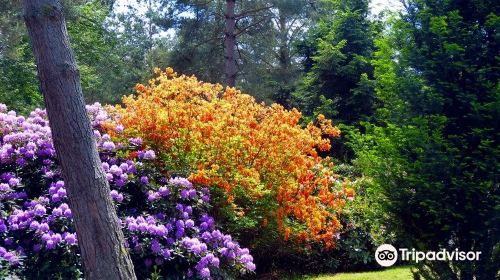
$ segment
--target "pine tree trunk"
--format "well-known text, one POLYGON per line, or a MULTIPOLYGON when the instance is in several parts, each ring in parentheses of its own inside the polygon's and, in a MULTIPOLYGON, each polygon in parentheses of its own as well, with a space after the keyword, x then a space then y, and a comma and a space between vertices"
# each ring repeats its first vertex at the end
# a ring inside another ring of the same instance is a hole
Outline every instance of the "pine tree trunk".
POLYGON ((43 94, 52 132, 53 140, 67 190, 70 205, 73 215, 86 279, 104 279, 108 280, 121 279, 136 279, 130 257, 124 245, 124 237, 119 225, 116 211, 109 195, 110 189, 99 158, 95 141, 83 98, 78 69, 70 46, 61 4, 58 0, 24 0, 24 15, 36 60, 41 90, 43 94))
POLYGON ((237 73, 237 69, 235 56, 236 40, 236 36, 235 31, 236 27, 235 10, 235 0, 226 0, 225 26, 225 47, 224 51, 225 65, 225 74, 227 87, 228 86, 234 87, 237 73))

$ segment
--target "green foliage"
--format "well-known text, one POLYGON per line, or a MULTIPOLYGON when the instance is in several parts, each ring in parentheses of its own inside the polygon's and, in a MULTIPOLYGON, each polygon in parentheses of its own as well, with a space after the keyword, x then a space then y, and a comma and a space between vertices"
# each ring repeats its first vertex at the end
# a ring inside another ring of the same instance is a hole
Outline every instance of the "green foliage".
POLYGON ((381 194, 384 199, 374 200, 390 217, 390 230, 396 233, 402 245, 423 250, 436 250, 442 248, 482 252, 482 261, 475 263, 424 262, 419 264, 418 274, 428 279, 494 279, 497 273, 500 254, 498 167, 499 145, 498 116, 499 80, 498 61, 495 56, 499 53, 498 37, 494 35, 498 27, 491 11, 498 11, 500 5, 491 1, 472 1, 469 6, 463 6, 457 1, 440 2, 426 1, 408 1, 408 13, 399 18, 391 19, 389 28, 385 35, 376 42, 378 48, 373 63, 377 80, 376 94, 385 104, 377 111, 375 124, 365 124, 365 134, 353 133, 354 149, 358 158, 356 162, 365 175, 373 179, 372 191, 381 194))
POLYGON ((189 11, 195 15, 192 17, 186 16, 177 19, 178 30, 176 36, 176 41, 172 50, 172 54, 169 58, 169 65, 181 73, 196 76, 202 80, 209 82, 217 82, 221 83, 224 79, 224 17, 225 1, 211 1, 201 4, 197 1, 178 1, 176 8, 180 11, 189 11))
POLYGON ((36 76, 36 67, 33 61, 34 59, 32 55, 31 50, 26 41, 24 43, 16 47, 15 54, 0 58, 0 98, 1 102, 6 104, 8 107, 18 111, 22 114, 25 114, 35 107, 40 106, 43 102, 42 98, 38 91, 36 76))
MULTIPOLYGON (((299 54, 294 46, 311 22, 310 17, 313 12, 313 5, 308 0, 261 0, 257 1, 236 1, 237 22, 236 26, 237 56, 238 73, 236 83, 239 88, 251 94, 260 101, 279 103, 288 108, 290 107, 290 96, 300 75, 300 69, 299 54)), ((167 59, 169 65, 181 73, 189 75, 193 74, 203 80, 220 83, 224 81, 224 30, 226 1, 214 1, 179 0, 175 1, 161 1, 161 7, 165 8, 170 5, 179 16, 174 16, 175 24, 160 27, 164 29, 174 27, 177 33, 170 55, 167 59)))
POLYGON ((392 244, 397 243, 397 237, 393 234, 388 227, 388 222, 390 218, 385 210, 376 202, 385 198, 384 196, 373 188, 374 183, 371 178, 360 173, 360 169, 356 166, 344 164, 335 165, 335 172, 350 180, 350 186, 355 190, 356 195, 353 201, 346 205, 341 217, 341 221, 343 228, 339 236, 339 239, 334 250, 320 252, 320 257, 318 262, 314 271, 319 274, 320 271, 331 272, 336 271, 340 272, 345 271, 363 271, 380 268, 375 261, 374 255, 377 245, 387 243, 392 244))
POLYGON ((369 120, 376 106, 373 75, 374 71, 370 61, 374 50, 373 36, 376 30, 376 24, 368 19, 368 1, 362 0, 336 1, 320 1, 322 11, 318 23, 309 31, 305 40, 298 45, 304 57, 304 66, 306 73, 301 84, 293 94, 293 103, 300 108, 303 113, 311 119, 322 114, 338 123, 343 133, 341 139, 333 143, 332 154, 335 158, 344 162, 349 162, 353 157, 353 153, 348 144, 349 131, 359 126, 359 122, 369 120))
MULTIPOLYGON (((160 60, 161 53, 157 52, 151 54, 145 51, 142 45, 129 45, 133 40, 129 37, 121 36, 113 22, 109 19, 110 13, 109 6, 98 0, 90 1, 64 1, 65 13, 69 35, 79 68, 83 93, 87 102, 118 103, 123 95, 131 92, 136 83, 145 80, 149 73, 144 53, 150 55, 153 59, 160 60)), ((0 3, 5 8, 5 12, 0 17, 0 27, 1 33, 7 36, 0 38, 0 102, 5 103, 8 107, 21 113, 27 113, 35 107, 41 107, 43 99, 39 91, 34 59, 22 17, 22 10, 20 6, 7 0, 6 3, 0 3)), ((123 34, 131 34, 127 32, 126 28, 123 34)))
POLYGON ((34 59, 22 19, 21 8, 18 4, 12 1, 7 1, 1 0, 0 5, 3 11, 0 15, 0 53, 0 102, 6 104, 8 107, 21 113, 28 113, 32 108, 42 105, 42 99, 38 91, 36 76, 36 67, 34 63, 34 59))
POLYGON ((372 23, 368 19, 368 1, 360 0, 353 0, 349 1, 323 1, 324 8, 330 9, 334 14, 325 13, 320 19, 320 23, 311 30, 307 39, 300 46, 305 57, 305 66, 307 73, 302 85, 295 93, 295 100, 304 113, 311 115, 323 114, 334 119, 340 123, 351 125, 365 119, 374 111, 374 95, 373 68, 370 63, 373 47, 372 23))
POLYGON ((72 5, 67 12, 68 16, 68 31, 80 71, 82 87, 85 99, 89 103, 98 102, 114 104, 120 102, 123 95, 131 93, 135 84, 143 80, 148 73, 144 58, 144 46, 133 46, 134 54, 128 43, 130 38, 124 37, 115 29, 119 28, 111 21, 109 7, 98 0, 86 1, 79 5, 72 5), (138 59, 136 53, 140 53, 138 59))
POLYGON ((24 266, 28 268, 24 272, 25 279, 55 279, 59 280, 68 279, 81 279, 83 275, 83 271, 78 254, 71 254, 68 252, 62 256, 61 252, 47 251, 41 251, 37 256, 30 258, 26 258, 24 266))
POLYGON ((242 69, 240 83, 241 87, 246 91, 266 101, 271 100, 288 108, 292 108, 292 94, 301 78, 301 64, 299 59, 301 55, 295 44, 303 39, 306 29, 313 25, 316 14, 314 5, 309 0, 271 0, 265 2, 274 8, 266 10, 264 15, 266 20, 259 30, 243 34, 241 38, 243 46, 249 46, 242 49, 242 57, 246 67, 242 69))

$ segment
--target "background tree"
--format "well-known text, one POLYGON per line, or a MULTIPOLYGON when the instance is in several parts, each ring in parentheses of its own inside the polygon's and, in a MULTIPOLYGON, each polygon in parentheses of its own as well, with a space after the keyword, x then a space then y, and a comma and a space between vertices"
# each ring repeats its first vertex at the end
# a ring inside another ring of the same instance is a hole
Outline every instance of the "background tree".
POLYGON ((124 237, 119 225, 115 209, 110 196, 110 189, 97 152, 96 143, 85 107, 79 76, 79 72, 70 46, 61 3, 56 0, 25 0, 24 5, 24 15, 36 60, 39 79, 50 123, 55 148, 61 167, 75 223, 86 279, 135 279, 133 265, 124 243, 124 237))
MULTIPOLYGON (((73 42, 76 58, 81 68, 83 93, 89 102, 118 103, 123 94, 131 93, 136 82, 144 82, 151 74, 152 68, 172 66, 181 73, 194 74, 206 81, 225 83, 224 49, 225 1, 138 0, 124 9, 102 0, 64 1, 67 18, 69 35, 73 42)), ((304 1, 275 0, 271 1, 246 1, 235 3, 235 61, 238 73, 235 83, 245 91, 266 102, 277 101, 290 108, 289 96, 301 72, 298 54, 294 46, 312 22, 310 18, 314 10, 314 2, 304 1)), ((15 95, 6 92, 27 90, 32 83, 27 82, 35 79, 33 58, 28 50, 25 62, 8 60, 4 65, 6 94, 3 100, 15 110, 26 105, 26 110, 41 103, 41 96, 35 86, 30 88, 37 101, 28 107, 29 100, 15 99, 21 106, 13 107, 14 103, 7 100, 15 95), (25 83, 19 85, 22 73, 26 73, 25 83)), ((20 24, 19 32, 12 32, 11 23, 15 25, 18 16, 2 24, 2 28, 17 36, 26 37, 24 26, 20 24)), ((8 39, 9 45, 19 53, 23 50, 22 41, 8 39)), ((20 9, 13 9, 10 1, 6 11, 14 13, 20 9)), ((25 38, 24 49, 28 49, 25 38)))
POLYGON ((372 25, 368 18, 369 10, 367 0, 351 0, 349 1, 322 1, 322 8, 325 12, 321 14, 318 24, 310 32, 306 41, 300 46, 304 56, 304 66, 307 73, 301 88, 296 94, 297 101, 304 113, 311 115, 322 113, 334 118, 338 122, 346 124, 353 124, 369 116, 374 109, 373 82, 373 68, 370 63, 371 56, 374 49, 373 42, 373 32, 372 25))
MULTIPOLYGON (((308 36, 299 46, 304 57, 303 63, 306 73, 302 83, 294 94, 294 102, 301 110, 305 114, 313 118, 320 114, 324 115, 343 125, 344 132, 350 129, 345 125, 355 125, 364 120, 368 120, 375 108, 374 84, 373 79, 373 68, 370 62, 374 47, 373 42, 374 24, 368 19, 369 11, 367 0, 350 0, 348 1, 322 1, 320 7, 322 11, 317 24, 309 32, 308 36)), ((334 145, 333 153, 338 158, 347 160, 352 158, 352 152, 344 143, 348 140, 344 137, 334 145)))
MULTIPOLYGON (((239 48, 241 44, 240 39, 243 35, 261 28, 268 19, 266 15, 271 5, 265 1, 235 1, 231 0, 225 1, 182 1, 175 1, 175 8, 179 16, 177 21, 179 44, 173 51, 180 56, 173 56, 172 66, 179 66, 180 73, 187 73, 182 70, 188 66, 188 74, 194 74, 199 73, 198 77, 208 76, 208 81, 224 83, 230 86, 235 85, 242 68, 242 59, 239 48), (200 63, 199 67, 189 67, 200 63)), ((171 5, 171 1, 159 1, 166 5, 171 5)))
POLYGON ((307 29, 313 26, 316 9, 313 1, 303 0, 273 0, 268 3, 271 7, 264 15, 267 19, 258 30, 246 33, 241 36, 238 48, 241 59, 240 79, 238 81, 238 85, 248 92, 262 100, 276 102, 291 109, 291 95, 301 76, 302 68, 300 61, 300 54, 295 45, 302 39, 307 29))
POLYGON ((0 15, 0 100, 10 108, 23 113, 29 112, 33 108, 42 104, 42 99, 36 84, 36 69, 32 52, 29 45, 28 39, 22 19, 21 7, 18 2, 13 1, 1 0, 0 5, 2 12, 0 15))
MULTIPOLYGON (((132 31, 137 30, 138 24, 130 25, 123 24, 119 26, 116 21, 111 20, 110 8, 102 0, 95 0, 67 1, 62 2, 67 16, 68 32, 73 42, 76 59, 79 63, 82 76, 82 87, 84 95, 89 103, 97 101, 108 103, 118 103, 124 93, 130 93, 137 82, 145 79, 151 73, 146 64, 146 57, 144 49, 144 42, 147 38, 136 37, 132 31), (129 28, 120 33, 118 29, 123 25, 129 28)), ((14 1, 6 1, 0 4, 4 12, 0 17, 0 31, 3 36, 0 40, 0 78, 2 82, 0 86, 0 100, 14 110, 24 113, 42 104, 42 97, 36 85, 36 70, 33 55, 29 45, 26 27, 22 24, 21 9, 19 3, 14 1)))
POLYGON ((499 110, 499 76, 498 65, 499 39, 498 35, 500 5, 494 1, 470 1, 466 6, 460 1, 437 2, 416 0, 405 2, 406 13, 399 19, 394 19, 385 36, 377 41, 378 50, 374 62, 377 80, 377 95, 385 105, 377 111, 377 125, 368 125, 366 135, 355 137, 362 140, 356 150, 358 158, 357 164, 362 167, 363 173, 374 178, 373 191, 384 195, 378 202, 391 216, 391 229, 396 232, 404 245, 425 251, 445 248, 449 250, 482 251, 480 260, 476 262, 419 262, 419 273, 427 279, 493 279, 497 276, 500 253, 499 232, 500 226, 498 204, 500 197, 498 185, 499 132, 498 128, 499 110))
MULTIPOLYGON (((179 15, 176 20, 176 35, 173 43, 171 55, 168 60, 168 64, 181 73, 194 75, 205 81, 223 83, 224 79, 224 7, 225 3, 222 1, 209 1, 204 4, 188 1, 180 1, 175 4, 179 15)), ((169 28, 170 24, 165 27, 169 28)))

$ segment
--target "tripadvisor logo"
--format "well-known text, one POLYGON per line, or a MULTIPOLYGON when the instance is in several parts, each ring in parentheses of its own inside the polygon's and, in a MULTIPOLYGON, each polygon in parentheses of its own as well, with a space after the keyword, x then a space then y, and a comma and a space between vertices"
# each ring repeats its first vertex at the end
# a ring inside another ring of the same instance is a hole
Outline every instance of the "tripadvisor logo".
POLYGON ((467 252, 456 249, 451 251, 444 249, 437 251, 429 251, 425 252, 421 251, 417 251, 414 249, 401 248, 398 250, 393 246, 389 244, 383 244, 378 247, 375 253, 375 258, 378 264, 382 266, 387 267, 394 265, 398 259, 398 255, 402 261, 414 261, 417 263, 424 260, 433 261, 448 261, 446 260, 455 261, 475 261, 479 260, 481 252, 479 251, 471 251, 467 252))
POLYGON ((398 258, 398 253, 395 247, 389 244, 383 244, 378 247, 375 253, 375 258, 378 264, 382 266, 387 267, 391 266, 395 264, 398 258))

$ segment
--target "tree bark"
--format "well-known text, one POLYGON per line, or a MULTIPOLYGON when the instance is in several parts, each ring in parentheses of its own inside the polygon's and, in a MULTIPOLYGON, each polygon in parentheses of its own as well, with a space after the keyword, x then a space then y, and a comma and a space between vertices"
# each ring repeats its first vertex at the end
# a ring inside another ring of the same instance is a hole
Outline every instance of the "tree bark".
POLYGON ((38 75, 52 132, 53 141, 62 171, 75 224, 86 279, 104 279, 108 280, 121 279, 136 279, 130 256, 124 245, 124 237, 119 224, 117 214, 109 194, 110 189, 101 164, 91 126, 85 107, 80 81, 79 73, 69 41, 61 4, 58 0, 24 0, 24 15, 36 60, 38 75))
POLYGON ((225 65, 225 74, 227 87, 228 86, 234 87, 237 74, 237 68, 235 55, 236 41, 236 36, 235 31, 236 27, 235 4, 235 0, 226 0, 225 26, 225 41, 224 43, 225 47, 224 51, 225 65))

